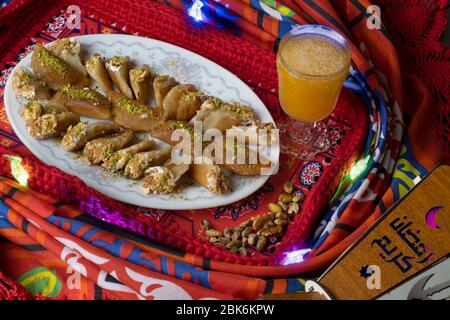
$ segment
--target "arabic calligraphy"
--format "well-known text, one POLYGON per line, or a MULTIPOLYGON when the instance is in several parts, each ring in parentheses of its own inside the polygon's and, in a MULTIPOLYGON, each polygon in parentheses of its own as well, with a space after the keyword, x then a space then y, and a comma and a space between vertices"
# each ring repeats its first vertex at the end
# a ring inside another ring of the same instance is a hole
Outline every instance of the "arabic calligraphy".
POLYGON ((372 241, 371 246, 377 246, 383 251, 378 255, 382 260, 388 263, 394 263, 402 273, 406 273, 413 268, 413 263, 422 264, 433 258, 433 254, 430 250, 420 238, 420 234, 421 230, 413 227, 413 222, 409 221, 407 216, 395 218, 389 225, 392 229, 409 248, 415 255, 406 255, 399 247, 395 245, 390 237, 386 235, 372 241))

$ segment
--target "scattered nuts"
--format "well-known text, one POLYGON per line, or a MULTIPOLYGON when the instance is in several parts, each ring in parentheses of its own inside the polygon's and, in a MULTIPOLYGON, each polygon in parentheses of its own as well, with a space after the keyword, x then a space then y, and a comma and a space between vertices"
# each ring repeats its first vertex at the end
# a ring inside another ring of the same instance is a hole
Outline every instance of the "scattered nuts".
POLYGON ((270 221, 274 219, 274 215, 272 213, 269 213, 256 217, 254 221, 253 222, 253 229, 255 230, 259 230, 263 228, 266 223, 266 222, 270 221))
POLYGON ((300 194, 296 195, 292 198, 292 202, 297 203, 303 201, 305 197, 303 194, 300 194))
POLYGON ((244 256, 247 256, 248 254, 247 250, 244 246, 239 248, 239 253, 244 256))
POLYGON ((230 238, 231 238, 232 232, 233 231, 229 228, 225 228, 223 233, 225 237, 230 238))
POLYGON ((297 203, 290 203, 288 207, 288 210, 287 211, 289 215, 298 213, 300 208, 299 209, 299 204, 297 203))
POLYGON ((287 220, 283 218, 279 218, 274 220, 275 225, 279 226, 283 226, 287 224, 287 220))
POLYGON ((251 245, 255 245, 257 241, 258 237, 256 233, 253 233, 249 235, 248 238, 248 244, 251 245))
POLYGON ((230 238, 225 237, 221 237, 217 240, 221 243, 226 244, 230 242, 230 238))
POLYGON ((279 200, 284 203, 288 203, 292 201, 293 196, 292 195, 287 193, 284 193, 279 196, 279 200))
POLYGON ((248 237, 248 235, 252 232, 252 228, 251 227, 247 227, 242 231, 241 236, 244 237, 248 237))
POLYGON ((218 238, 216 237, 210 237, 209 240, 209 242, 214 243, 218 242, 218 238))
POLYGON ((289 181, 285 183, 283 187, 283 190, 287 193, 292 193, 293 189, 293 185, 291 181, 289 181))
POLYGON ((269 205, 268 206, 270 211, 274 213, 277 213, 282 211, 282 208, 278 205, 274 203, 269 203, 269 205))
POLYGON ((235 230, 237 231, 234 231, 231 237, 232 240, 234 241, 239 239, 241 235, 239 231, 235 230))
POLYGON ((209 229, 207 230, 206 231, 206 235, 210 237, 221 237, 223 235, 222 232, 219 231, 214 229, 209 229))
POLYGON ((289 181, 284 184, 283 188, 284 192, 278 197, 277 203, 270 203, 268 206, 269 212, 252 218, 241 223, 237 227, 231 228, 225 228, 223 232, 211 228, 211 224, 207 219, 202 219, 201 223, 206 230, 206 234, 209 238, 209 242, 223 249, 246 256, 249 254, 246 246, 256 246, 256 250, 260 252, 264 250, 267 243, 267 238, 280 235, 289 221, 288 215, 297 214, 300 210, 300 206, 299 202, 303 201, 305 197, 303 194, 292 194, 293 190, 293 183, 289 181))
POLYGON ((226 246, 229 250, 230 249, 234 247, 240 247, 242 244, 243 243, 239 240, 232 240, 234 241, 230 241, 228 244, 227 242, 226 246))
POLYGON ((204 219, 203 218, 201 222, 202 224, 205 229, 209 229, 211 228, 211 224, 208 220, 204 219))
MULTIPOLYGON (((284 210, 282 211, 286 211, 288 207, 288 204, 285 203, 281 201, 278 201, 277 204, 284 210)), ((281 213, 283 212, 278 212, 281 213)))
POLYGON ((264 237, 267 237, 276 236, 280 234, 282 230, 282 227, 279 225, 277 226, 265 229, 261 231, 261 235, 264 237))
POLYGON ((260 236, 258 240, 256 246, 256 250, 259 252, 261 252, 264 248, 266 244, 266 240, 267 241, 265 237, 264 236, 260 236))
POLYGON ((239 252, 239 248, 237 247, 233 247, 229 250, 234 253, 238 253, 239 252))

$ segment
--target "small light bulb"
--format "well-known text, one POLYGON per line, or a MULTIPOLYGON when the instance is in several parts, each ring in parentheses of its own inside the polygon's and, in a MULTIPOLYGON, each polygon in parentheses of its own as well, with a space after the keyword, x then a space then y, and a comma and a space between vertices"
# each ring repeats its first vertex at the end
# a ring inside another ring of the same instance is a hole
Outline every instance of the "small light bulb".
POLYGON ((25 168, 22 164, 22 160, 20 157, 16 156, 6 155, 5 157, 9 160, 11 168, 11 174, 16 180, 19 184, 23 186, 27 186, 29 175, 26 169, 25 168))
POLYGON ((288 252, 284 253, 285 257, 284 258, 281 262, 282 265, 288 265, 303 262, 305 256, 312 250, 309 248, 303 248, 305 249, 301 249, 288 252))
POLYGON ((193 17, 196 21, 202 21, 203 19, 203 17, 201 9, 204 5, 200 0, 195 0, 193 4, 189 10, 188 11, 189 16, 193 17))

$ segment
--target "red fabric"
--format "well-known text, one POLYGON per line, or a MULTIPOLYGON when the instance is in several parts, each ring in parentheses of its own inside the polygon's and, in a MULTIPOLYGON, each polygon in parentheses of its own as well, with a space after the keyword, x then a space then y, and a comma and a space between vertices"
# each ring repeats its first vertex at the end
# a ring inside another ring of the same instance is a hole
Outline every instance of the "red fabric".
MULTIPOLYGON (((344 137, 326 156, 321 155, 314 159, 323 163, 323 170, 317 182, 310 186, 302 186, 298 180, 304 164, 297 159, 281 158, 281 167, 290 167, 271 179, 272 191, 262 194, 260 198, 255 195, 229 206, 225 207, 227 216, 222 219, 215 219, 215 209, 177 212, 171 219, 182 216, 169 228, 158 220, 158 212, 126 205, 106 197, 88 187, 79 178, 69 176, 56 169, 42 164, 33 157, 24 158, 24 163, 30 170, 29 185, 37 190, 76 204, 82 211, 90 213, 104 210, 117 211, 124 216, 135 220, 143 225, 143 234, 178 249, 228 264, 228 271, 239 272, 239 267, 230 264, 265 265, 271 264, 274 257, 286 246, 308 236, 317 221, 318 216, 325 208, 342 176, 346 174, 355 160, 366 135, 368 123, 368 118, 362 99, 349 90, 343 90, 331 119, 344 137), (271 202, 276 202, 285 181, 292 179, 297 186, 306 196, 303 212, 297 216, 282 240, 285 244, 274 247, 272 252, 245 257, 218 248, 198 236, 202 218, 211 219, 220 228, 235 225, 256 215, 267 212, 267 205, 271 202), (182 218, 192 220, 193 226, 183 223, 182 218), (89 201, 93 195, 99 200, 94 203, 89 201), (238 217, 230 216, 237 211, 238 217)), ((135 33, 159 39, 185 47, 219 63, 248 83, 268 107, 277 122, 283 122, 285 116, 281 111, 276 93, 277 81, 274 54, 223 31, 208 27, 194 28, 181 12, 156 3, 133 2, 130 6, 141 7, 146 17, 129 15, 124 3, 102 1, 88 2, 80 2, 81 11, 90 16, 102 17, 102 24, 108 26, 114 22, 117 29, 129 33, 135 33), (169 31, 166 26, 179 26, 169 31)), ((30 14, 36 15, 42 11, 42 19, 33 27, 31 32, 27 32, 14 44, 14 48, 4 52, 3 62, 14 61, 18 51, 29 44, 21 41, 32 36, 41 41, 44 36, 37 36, 36 32, 47 29, 40 24, 50 19, 49 13, 54 16, 55 9, 35 7, 33 3, 28 3, 30 14)), ((82 32, 104 32, 98 24, 85 17, 82 21, 82 32)), ((73 1, 56 6, 65 9, 67 5, 78 3, 73 1)), ((16 30, 26 29, 28 25, 19 25, 16 30)), ((21 149, 21 155, 28 155, 29 151, 21 149)), ((12 149, 0 151, 5 154, 12 153, 12 149)))

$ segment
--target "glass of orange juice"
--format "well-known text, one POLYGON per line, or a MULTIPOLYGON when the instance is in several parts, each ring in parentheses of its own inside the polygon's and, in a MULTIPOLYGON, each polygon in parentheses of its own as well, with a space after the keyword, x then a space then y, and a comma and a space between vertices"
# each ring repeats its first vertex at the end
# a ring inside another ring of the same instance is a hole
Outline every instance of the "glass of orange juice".
POLYGON ((277 56, 277 62, 279 93, 279 100, 282 108, 287 115, 284 125, 280 126, 282 149, 289 154, 299 157, 304 160, 312 159, 316 153, 326 151, 329 147, 329 142, 327 138, 327 126, 322 120, 331 114, 336 104, 339 94, 349 70, 351 62, 351 50, 345 38, 331 28, 319 25, 306 25, 296 27, 284 36, 281 40, 277 56))

